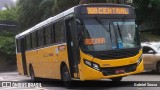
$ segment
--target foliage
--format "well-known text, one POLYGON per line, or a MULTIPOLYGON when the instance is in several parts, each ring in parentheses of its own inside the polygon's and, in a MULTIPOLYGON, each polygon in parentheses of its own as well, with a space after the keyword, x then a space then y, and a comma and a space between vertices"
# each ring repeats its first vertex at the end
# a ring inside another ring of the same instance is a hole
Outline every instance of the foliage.
POLYGON ((69 8, 78 4, 79 2, 79 0, 73 0, 67 1, 69 0, 54 0, 54 6, 53 7, 55 11, 54 10, 54 14, 60 13, 61 12, 69 8))
POLYGON ((13 6, 12 5, 10 9, 7 5, 6 7, 8 9, 1 11, 0 12, 0 20, 6 20, 13 21, 17 21, 18 16, 17 9, 18 11, 17 7, 13 6))
POLYGON ((150 0, 151 3, 153 7, 160 7, 160 0, 150 0))
MULTIPOLYGON (((158 18, 156 17, 152 17, 152 14, 156 8, 160 8, 160 0, 133 0, 133 5, 135 9, 137 16, 137 24, 139 25, 145 21, 148 17, 153 18, 158 18)), ((158 11, 157 14, 159 13, 158 11)))
POLYGON ((42 0, 19 0, 18 4, 17 4, 19 8, 18 7, 19 13, 19 20, 18 18, 19 24, 22 26, 20 27, 26 28, 30 27, 36 24, 41 21, 41 17, 42 13, 39 9, 39 5, 41 1, 42 0))
POLYGON ((2 53, 6 55, 14 55, 15 53, 15 45, 14 40, 15 42, 13 35, 12 37, 8 36, 10 37, 2 36, 0 36, 0 53, 2 53))
POLYGON ((47 18, 52 16, 53 14, 53 10, 54 0, 42 0, 39 5, 39 9, 42 13, 41 20, 43 20, 47 19, 47 18))
MULTIPOLYGON (((18 20, 22 29, 23 30, 35 25, 36 24, 46 19, 63 11, 73 6, 78 5, 80 1, 84 1, 82 0, 68 0, 70 1, 66 0, 19 0, 17 5, 18 5, 19 9, 18 7, 19 15, 19 20, 18 20)), ((105 2, 105 0, 100 0, 102 1, 96 0, 85 0, 91 3, 94 3, 105 2)))
MULTIPOLYGON (((6 55, 14 55, 15 53, 15 44, 14 41, 15 43, 14 37, 15 35, 11 32, 0 32, 0 53, 6 55)), ((0 20, 15 21, 19 20, 18 19, 18 8, 16 6, 12 6, 10 7, 6 6, 6 10, 0 11, 0 20)))
POLYGON ((150 4, 150 0, 133 0, 133 6, 135 9, 135 11, 137 15, 137 24, 139 25, 144 22, 144 20, 148 17, 150 10, 149 6, 150 4))
MULTIPOLYGON (((46 19, 63 11, 71 7, 79 4, 90 3, 106 3, 104 2, 115 3, 126 2, 130 0, 68 0, 70 1, 66 0, 19 0, 18 4, 19 10, 19 19, 22 29, 25 29, 35 25, 36 24, 46 19)), ((149 7, 152 6, 152 8, 159 7, 160 5, 160 0, 133 0, 133 4, 131 4, 135 7, 138 20, 137 18, 138 25, 139 24, 140 24, 151 14, 147 12, 150 12, 152 9, 149 7)))

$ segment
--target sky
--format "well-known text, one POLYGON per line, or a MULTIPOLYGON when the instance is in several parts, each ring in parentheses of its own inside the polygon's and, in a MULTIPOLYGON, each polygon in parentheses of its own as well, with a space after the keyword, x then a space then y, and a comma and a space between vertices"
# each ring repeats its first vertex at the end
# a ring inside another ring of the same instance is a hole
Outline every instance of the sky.
POLYGON ((11 0, 15 2, 18 0, 11 0))
POLYGON ((6 3, 9 7, 12 3, 12 5, 15 5, 16 1, 17 0, 0 0, 0 10, 5 10, 5 7, 4 7, 6 3))

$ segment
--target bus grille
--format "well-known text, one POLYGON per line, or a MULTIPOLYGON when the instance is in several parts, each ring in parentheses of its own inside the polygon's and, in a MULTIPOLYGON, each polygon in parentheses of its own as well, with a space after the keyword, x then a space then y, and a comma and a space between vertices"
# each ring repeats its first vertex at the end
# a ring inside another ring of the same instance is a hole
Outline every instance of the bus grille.
POLYGON ((119 50, 108 51, 104 52, 94 53, 90 54, 94 56, 93 57, 103 60, 112 59, 118 59, 132 57, 138 54, 140 49, 138 47, 137 49, 133 49, 119 50))
POLYGON ((101 68, 101 71, 105 77, 106 76, 109 75, 107 76, 112 75, 121 74, 125 73, 134 72, 136 70, 137 64, 133 64, 131 65, 130 65, 119 67, 105 68, 101 68), (117 73, 115 72, 119 70, 123 70, 125 72, 121 72, 117 73))

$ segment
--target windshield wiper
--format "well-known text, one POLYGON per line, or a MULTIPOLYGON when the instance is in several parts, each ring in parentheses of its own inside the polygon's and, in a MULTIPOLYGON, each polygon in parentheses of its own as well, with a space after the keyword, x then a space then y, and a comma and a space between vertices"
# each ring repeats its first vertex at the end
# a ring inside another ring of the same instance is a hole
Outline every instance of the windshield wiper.
POLYGON ((119 25, 117 22, 118 31, 120 36, 120 38, 122 41, 123 42, 122 36, 119 25))
POLYGON ((110 29, 110 20, 109 23, 109 28, 104 25, 104 24, 99 17, 95 17, 96 20, 103 26, 106 31, 110 33, 110 38, 112 43, 112 41, 110 29))
POLYGON ((95 18, 104 28, 108 33, 109 31, 111 42, 113 45, 112 37, 110 29, 110 20, 109 23, 109 28, 105 26, 101 19, 99 17, 95 17, 95 18))
MULTIPOLYGON (((105 30, 108 32, 110 32, 110 25, 109 25, 109 29, 104 24, 99 17, 95 17, 96 20, 104 27, 105 30)), ((110 23, 109 24, 110 24, 110 23)))

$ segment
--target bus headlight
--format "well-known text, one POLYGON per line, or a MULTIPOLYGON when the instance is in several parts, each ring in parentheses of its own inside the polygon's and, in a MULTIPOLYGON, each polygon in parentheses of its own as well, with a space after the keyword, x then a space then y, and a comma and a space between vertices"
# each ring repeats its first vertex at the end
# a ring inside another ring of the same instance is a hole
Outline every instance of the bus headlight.
POLYGON ((90 61, 84 59, 84 63, 88 66, 96 70, 100 70, 100 69, 99 65, 90 61))
POLYGON ((99 65, 94 63, 92 64, 94 65, 92 65, 94 69, 99 70, 100 70, 99 67, 99 65))
POLYGON ((142 54, 137 61, 137 65, 139 65, 141 63, 142 59, 142 54))
POLYGON ((91 67, 92 65, 93 64, 89 61, 85 60, 85 64, 91 67))

